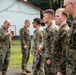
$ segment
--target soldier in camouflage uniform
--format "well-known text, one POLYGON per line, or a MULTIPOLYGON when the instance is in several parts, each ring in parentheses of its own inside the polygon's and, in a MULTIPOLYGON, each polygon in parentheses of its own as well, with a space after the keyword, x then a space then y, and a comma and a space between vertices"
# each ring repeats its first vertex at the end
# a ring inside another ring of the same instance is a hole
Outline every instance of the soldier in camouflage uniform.
POLYGON ((10 41, 11 31, 8 30, 8 29, 10 25, 10 21, 9 20, 5 20, 4 24, 3 24, 1 28, 0 26, 0 71, 2 71, 2 75, 6 75, 6 72, 9 64, 11 52, 11 42, 10 41))
POLYGON ((43 50, 42 52, 38 50, 40 49, 38 49, 40 44, 43 43, 43 36, 44 32, 42 27, 41 26, 40 19, 39 18, 35 18, 33 21, 33 27, 37 30, 34 31, 33 38, 33 44, 32 48, 33 56, 33 75, 44 75, 43 64, 43 58, 42 60, 43 54, 43 50))
POLYGON ((52 23, 54 16, 54 11, 52 9, 48 9, 44 11, 43 14, 43 20, 45 24, 46 22, 47 26, 44 36, 44 41, 43 45, 40 45, 39 49, 42 50, 44 49, 44 63, 45 75, 55 75, 53 69, 53 67, 52 62, 53 64, 52 59, 53 59, 52 56, 54 43, 54 39, 58 31, 58 27, 56 26, 57 25, 52 23))
POLYGON ((71 30, 70 34, 71 33, 70 43, 70 47, 67 55, 69 55, 66 57, 68 57, 67 70, 67 75, 76 75, 76 0, 64 0, 64 4, 66 12, 73 17, 73 21, 71 23, 71 28, 70 26, 71 30))
POLYGON ((59 31, 55 39, 54 44, 54 63, 56 67, 55 66, 57 73, 57 75, 66 75, 66 63, 67 57, 66 56, 67 54, 66 53, 68 52, 69 46, 70 32, 70 29, 66 22, 67 18, 67 14, 63 11, 66 9, 62 8, 60 8, 56 10, 55 19, 56 24, 60 26, 59 31))
POLYGON ((28 28, 30 25, 30 21, 29 20, 25 20, 24 27, 20 29, 20 39, 22 52, 22 74, 31 73, 31 71, 27 70, 27 65, 29 58, 30 51, 31 45, 30 38, 30 34, 28 28))
POLYGON ((67 18, 67 22, 69 26, 70 28, 71 26, 71 24, 73 20, 73 17, 72 16, 68 16, 67 18))

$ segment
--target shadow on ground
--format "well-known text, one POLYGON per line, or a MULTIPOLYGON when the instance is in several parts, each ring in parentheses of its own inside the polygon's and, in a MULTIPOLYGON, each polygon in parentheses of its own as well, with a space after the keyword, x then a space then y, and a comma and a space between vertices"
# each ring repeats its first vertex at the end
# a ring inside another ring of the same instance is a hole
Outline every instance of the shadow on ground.
MULTIPOLYGON (((21 73, 22 71, 20 67, 10 67, 12 68, 8 68, 7 75, 23 75, 21 73)), ((27 69, 32 71, 30 64, 27 68, 29 68, 27 69)), ((27 75, 32 75, 32 73, 28 73, 27 75)))

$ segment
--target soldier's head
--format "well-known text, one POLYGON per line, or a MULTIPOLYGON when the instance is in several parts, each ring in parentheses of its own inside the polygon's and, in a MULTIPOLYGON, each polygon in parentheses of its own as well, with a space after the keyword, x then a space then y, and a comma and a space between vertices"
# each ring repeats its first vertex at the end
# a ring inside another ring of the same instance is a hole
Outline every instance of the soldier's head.
POLYGON ((75 13, 76 9, 76 0, 64 0, 64 5, 65 9, 68 14, 68 15, 72 15, 72 17, 74 13, 75 15, 76 11, 75 13))
POLYGON ((64 24, 65 22, 66 24, 67 16, 68 16, 67 13, 66 13, 64 8, 60 8, 56 10, 55 16, 55 20, 56 24, 60 26, 64 24))
POLYGON ((39 18, 35 18, 33 21, 33 23, 32 23, 34 28, 36 28, 40 26, 41 24, 41 22, 39 18))
POLYGON ((30 22, 27 18, 24 23, 24 25, 27 29, 30 25, 30 22))
POLYGON ((43 22, 49 25, 52 21, 54 18, 54 11, 52 9, 48 9, 42 12, 43 16, 43 22))
POLYGON ((11 24, 10 20, 5 20, 3 26, 5 28, 9 28, 10 24, 11 24))

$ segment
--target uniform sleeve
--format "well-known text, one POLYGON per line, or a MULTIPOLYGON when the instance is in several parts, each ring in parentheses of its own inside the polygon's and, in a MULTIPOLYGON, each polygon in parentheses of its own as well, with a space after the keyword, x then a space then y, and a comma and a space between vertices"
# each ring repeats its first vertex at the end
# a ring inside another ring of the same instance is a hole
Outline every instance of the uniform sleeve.
POLYGON ((60 66, 59 67, 59 71, 63 73, 65 72, 66 68, 67 55, 67 54, 69 47, 69 42, 70 36, 69 38, 69 33, 65 31, 64 33, 63 31, 61 38, 62 38, 61 41, 61 49, 62 47, 61 55, 61 59, 59 64, 60 66))
POLYGON ((46 59, 48 59, 52 60, 54 47, 54 40, 56 36, 57 32, 57 30, 53 29, 49 32, 49 40, 48 44, 49 42, 48 46, 48 50, 46 50, 46 59))
POLYGON ((38 36, 39 34, 39 39, 38 37, 39 41, 39 45, 42 44, 43 44, 43 38, 44 32, 43 31, 39 31, 38 36))
POLYGON ((6 40, 8 36, 5 32, 4 34, 1 28, 0 31, 0 40, 6 40))
MULTIPOLYGON (((38 41, 39 39, 38 43, 38 47, 39 49, 39 45, 43 44, 43 39, 44 31, 39 31, 38 34, 38 41)), ((37 50, 37 55, 42 55, 42 52, 39 50, 37 50)))
POLYGON ((20 40, 22 45, 24 46, 26 43, 25 44, 24 34, 24 30, 22 29, 20 29, 20 40))
POLYGON ((50 35, 50 52, 47 54, 50 56, 48 56, 50 60, 52 60, 52 56, 54 48, 54 41, 57 34, 57 30, 53 30, 50 35))

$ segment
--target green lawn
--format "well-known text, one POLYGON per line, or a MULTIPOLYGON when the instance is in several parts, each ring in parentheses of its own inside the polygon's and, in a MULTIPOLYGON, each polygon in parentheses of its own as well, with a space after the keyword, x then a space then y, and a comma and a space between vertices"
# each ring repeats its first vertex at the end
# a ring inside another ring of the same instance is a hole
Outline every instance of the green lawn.
MULTIPOLYGON (((13 66, 21 66, 22 55, 21 50, 20 41, 18 40, 13 40, 12 43, 13 44, 12 47, 12 52, 10 60, 10 65, 8 65, 12 67, 13 66)), ((32 64, 32 59, 33 61, 32 55, 30 53, 30 58, 28 64, 32 64)))

